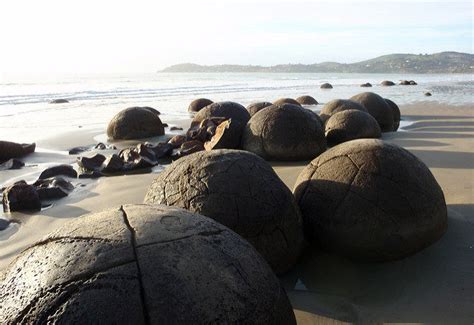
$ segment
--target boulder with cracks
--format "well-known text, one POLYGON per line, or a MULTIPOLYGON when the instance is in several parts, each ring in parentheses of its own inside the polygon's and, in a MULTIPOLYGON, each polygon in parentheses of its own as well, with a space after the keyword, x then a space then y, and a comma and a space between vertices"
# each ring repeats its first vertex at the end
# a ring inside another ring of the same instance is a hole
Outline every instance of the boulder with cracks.
POLYGON ((73 220, 41 241, 23 251, 4 273, 4 280, 0 285, 0 324, 49 323, 69 324, 76 323, 157 324, 168 323, 227 323, 296 324, 293 311, 285 292, 267 264, 251 246, 232 231, 208 218, 173 207, 141 205, 128 205, 115 209, 89 215, 73 220))

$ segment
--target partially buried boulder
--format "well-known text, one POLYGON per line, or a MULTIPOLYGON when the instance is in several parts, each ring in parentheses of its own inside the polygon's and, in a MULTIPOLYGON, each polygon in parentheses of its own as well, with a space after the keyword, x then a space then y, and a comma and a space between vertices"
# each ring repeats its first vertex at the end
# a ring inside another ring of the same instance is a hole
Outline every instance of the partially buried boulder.
POLYGON ((264 108, 272 105, 272 103, 268 102, 258 102, 250 104, 247 108, 246 108, 250 115, 251 116, 252 116, 256 113, 264 108))
POLYGON ((372 84, 368 82, 366 83, 364 83, 359 86, 361 87, 372 87, 372 84))
POLYGON ((213 103, 214 102, 206 98, 199 98, 192 101, 189 106, 188 109, 189 112, 198 112, 203 108, 213 103))
POLYGON ((184 208, 211 218, 230 228, 249 241, 262 255, 278 274, 286 271, 295 264, 303 246, 303 236, 299 211, 290 192, 286 186, 278 177, 269 164, 254 154, 237 150, 213 150, 196 153, 183 158, 175 162, 163 171, 153 182, 145 197, 145 203, 165 204, 184 208))
POLYGON ((389 132, 393 131, 393 127, 394 119, 392 110, 386 101, 380 96, 374 93, 370 92, 365 92, 354 96, 349 99, 356 102, 357 102, 366 108, 369 114, 373 116, 378 122, 382 132, 389 132))
POLYGON ((379 140, 363 139, 346 142, 331 149, 311 162, 300 174, 295 185, 294 193, 303 215, 306 233, 315 243, 319 243, 323 248, 354 259, 369 261, 386 261, 399 259, 415 253, 437 241, 447 230, 447 208, 442 190, 426 165, 405 149, 379 140))
POLYGON ((385 80, 381 82, 381 85, 384 86, 394 86, 395 84, 394 82, 386 80, 385 80))
POLYGON ((23 144, 6 141, 0 141, 0 162, 4 162, 13 158, 19 158, 34 152, 36 147, 35 143, 29 144, 23 144))
POLYGON ((59 104, 64 103, 68 103, 70 102, 66 99, 53 99, 55 100, 51 100, 50 103, 51 104, 59 104))
POLYGON ((162 122, 159 117, 159 112, 151 107, 130 107, 118 113, 110 122, 107 128, 107 134, 109 138, 117 140, 120 139, 137 139, 163 135, 164 133, 164 127, 162 122))
POLYGON ((311 96, 305 95, 306 96, 301 96, 297 98, 296 99, 297 102, 302 105, 318 105, 318 103, 316 99, 311 96))
POLYGON ((272 104, 276 106, 277 106, 285 104, 290 104, 298 106, 301 106, 301 104, 297 101, 295 99, 289 98, 281 98, 277 100, 272 104))
POLYGON ((25 163, 17 159, 10 159, 1 164, 0 162, 0 171, 7 170, 19 169, 25 166, 25 163))
POLYGON ((357 110, 367 112, 367 109, 362 105, 356 102, 350 100, 336 99, 330 101, 324 105, 320 113, 320 117, 324 124, 333 114, 344 111, 349 110, 357 110))
POLYGON ((319 87, 322 89, 331 89, 334 87, 329 83, 324 83, 319 87))
POLYGON ((289 104, 284 104, 279 106, 271 106, 264 109, 255 114, 246 125, 242 139, 242 148, 258 155, 267 160, 278 160, 289 161, 313 159, 326 149, 326 141, 324 135, 324 129, 315 113, 301 107, 289 104))
POLYGON ((251 245, 227 228, 208 218, 173 207, 141 205, 128 205, 83 217, 71 221, 21 253, 4 273, 4 280, 0 285, 0 324, 50 323, 63 324, 81 323, 154 324, 178 323, 185 324, 241 323, 256 324, 296 324, 294 313, 287 296, 279 281, 267 264, 251 245))
POLYGON ((399 127, 401 118, 401 113, 399 108, 397 104, 395 104, 392 100, 385 98, 385 100, 388 104, 392 110, 394 121, 393 127, 393 131, 397 131, 399 127))
POLYGON ((368 113, 358 110, 344 110, 346 111, 338 112, 330 117, 325 126, 325 133, 328 144, 332 146, 355 139, 368 138, 381 138, 381 130, 376 120, 368 113))
MULTIPOLYGON (((3 190, 3 196, 2 200, 4 212, 27 211, 37 211, 41 210, 41 205, 40 198, 37 191, 35 187, 31 185, 29 185, 24 181, 19 181, 8 187, 3 190)), ((1 312, 1 306, 0 309, 1 312)))

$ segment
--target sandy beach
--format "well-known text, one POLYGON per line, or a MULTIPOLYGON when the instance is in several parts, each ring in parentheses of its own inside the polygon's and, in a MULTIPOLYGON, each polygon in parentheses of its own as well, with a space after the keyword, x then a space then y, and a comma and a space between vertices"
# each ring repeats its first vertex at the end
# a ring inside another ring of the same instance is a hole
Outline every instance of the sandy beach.
MULTIPOLYGON (((374 323, 471 323, 474 319, 474 224, 474 148, 474 117, 471 106, 450 106, 430 101, 401 106, 402 120, 413 122, 397 132, 383 134, 383 139, 406 148, 422 160, 430 169, 443 189, 448 207, 448 231, 440 241, 419 253, 403 260, 389 263, 369 264, 355 263, 337 256, 309 249, 295 268, 281 278, 293 306, 299 324, 336 324, 341 322, 374 323)), ((13 213, 7 216, 16 222, 0 233, 0 270, 4 269, 21 251, 71 219, 85 214, 132 203, 142 203, 146 192, 160 168, 156 168, 154 173, 111 177, 103 177, 97 180, 74 180, 75 191, 66 198, 54 202, 53 206, 35 214, 13 213)), ((38 147, 48 149, 29 156, 25 161, 27 165, 37 165, 17 171, 3 171, 0 176, 0 184, 21 179, 34 180, 39 172, 47 166, 41 162, 48 161, 74 163, 76 156, 67 155, 67 150, 72 147, 94 143, 97 133, 86 134, 77 132, 67 134, 38 143, 38 147)), ((276 172, 291 190, 299 173, 308 162, 288 163, 271 163, 276 172)), ((165 121, 167 123, 187 128, 189 121, 165 121)), ((118 148, 125 146, 129 143, 117 143, 118 148)))

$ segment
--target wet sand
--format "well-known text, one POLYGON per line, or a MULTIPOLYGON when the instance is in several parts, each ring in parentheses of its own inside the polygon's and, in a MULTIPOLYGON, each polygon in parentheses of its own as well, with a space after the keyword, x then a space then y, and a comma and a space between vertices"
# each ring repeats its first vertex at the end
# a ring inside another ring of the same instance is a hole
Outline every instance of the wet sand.
MULTIPOLYGON (((374 323, 387 322, 472 323, 474 319, 474 196, 473 188, 474 174, 474 122, 473 107, 440 105, 429 102, 402 107, 402 118, 415 122, 399 132, 383 134, 383 139, 407 148, 426 163, 442 187, 448 204, 449 226, 447 233, 440 241, 416 255, 396 262, 377 264, 366 264, 356 263, 316 250, 309 250, 294 269, 283 277, 282 281, 292 302, 299 324, 337 324, 345 322, 374 323)), ((13 213, 8 217, 20 223, 0 233, 0 271, 22 250, 72 218, 127 203, 141 203, 148 188, 156 174, 143 174, 102 178, 98 180, 75 180, 76 189, 69 197, 56 201, 53 207, 36 214, 13 213)), ((75 132, 38 144, 43 148, 65 150, 71 147, 95 143, 98 133, 75 132)), ((292 163, 272 163, 276 172, 291 190, 297 176, 307 162, 292 163)), ((35 164, 48 160, 73 163, 76 157, 53 152, 36 153, 27 159, 27 164, 35 164)), ((8 171, 0 173, 0 184, 26 173, 30 173, 26 180, 34 180, 45 164, 16 171, 8 171)), ((173 123, 187 126, 186 122, 173 123)), ((128 144, 119 142, 118 147, 128 144)))

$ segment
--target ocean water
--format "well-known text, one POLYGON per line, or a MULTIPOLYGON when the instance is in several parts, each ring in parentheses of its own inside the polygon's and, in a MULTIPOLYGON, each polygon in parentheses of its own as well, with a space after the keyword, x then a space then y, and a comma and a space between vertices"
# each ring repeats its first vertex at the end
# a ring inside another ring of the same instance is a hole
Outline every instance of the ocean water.
POLYGON ((161 111, 163 122, 189 118, 187 111, 188 103, 197 97, 207 97, 214 101, 237 101, 245 106, 254 101, 273 101, 281 97, 297 97, 301 95, 312 95, 322 104, 337 98, 347 98, 364 91, 375 92, 402 105, 423 101, 435 101, 448 104, 473 104, 474 80, 472 75, 448 74, 444 75, 384 74, 312 74, 234 73, 223 74, 163 73, 145 74, 65 76, 45 79, 35 78, 0 79, 0 139, 21 142, 32 142, 75 130, 84 130, 84 132, 104 132, 108 122, 118 111, 131 106, 151 106, 161 111), (391 80, 396 83, 403 79, 418 81, 418 86, 403 86, 383 87, 378 84, 383 80, 391 80), (49 104, 50 99, 65 98, 71 102, 67 104, 49 104), (318 85, 328 81, 335 87, 330 90, 321 90, 318 85), (369 88, 362 88, 358 85, 369 81, 375 87, 369 88), (434 96, 424 97, 424 91, 430 91, 434 96))

